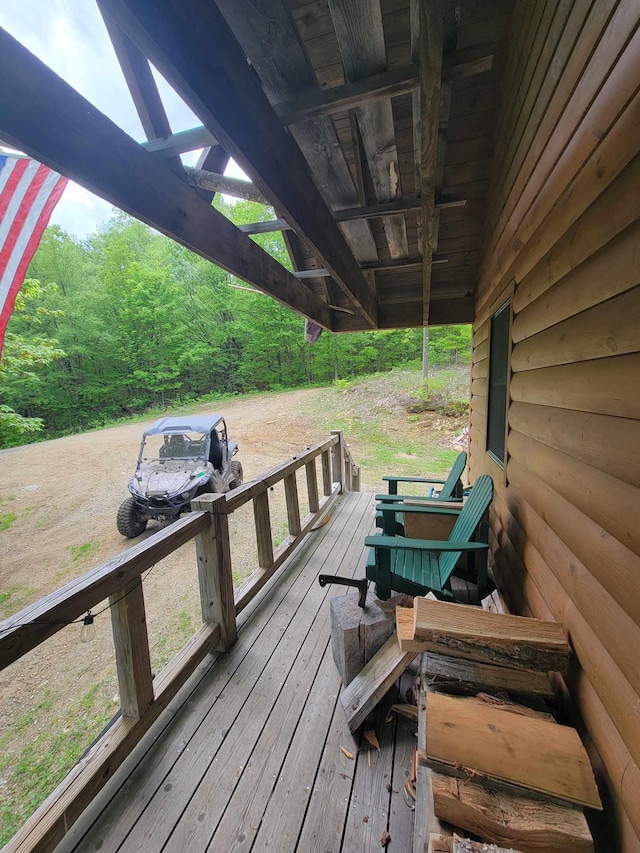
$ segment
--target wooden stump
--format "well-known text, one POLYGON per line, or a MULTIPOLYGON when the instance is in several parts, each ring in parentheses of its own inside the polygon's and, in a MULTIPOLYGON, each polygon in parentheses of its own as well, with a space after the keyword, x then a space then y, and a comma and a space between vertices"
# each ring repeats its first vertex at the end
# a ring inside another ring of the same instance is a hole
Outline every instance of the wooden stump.
POLYGON ((393 633, 395 629, 393 609, 379 607, 380 603, 372 590, 368 592, 365 609, 358 607, 358 591, 352 588, 347 594, 334 596, 330 602, 332 647, 334 661, 345 686, 353 680, 393 633))

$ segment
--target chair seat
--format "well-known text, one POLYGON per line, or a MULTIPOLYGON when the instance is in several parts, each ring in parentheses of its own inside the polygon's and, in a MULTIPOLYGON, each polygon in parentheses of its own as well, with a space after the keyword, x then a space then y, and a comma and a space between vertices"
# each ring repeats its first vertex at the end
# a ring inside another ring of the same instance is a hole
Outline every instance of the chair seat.
MULTIPOLYGON (((391 574, 396 577, 391 588, 414 595, 423 594, 422 588, 427 587, 433 591, 447 594, 442 585, 438 559, 438 554, 425 551, 414 551, 398 548, 390 551, 391 574), (397 583, 402 580, 406 583, 397 583)), ((378 578, 376 564, 375 548, 370 548, 366 564, 366 575, 368 579, 377 582, 378 578)))

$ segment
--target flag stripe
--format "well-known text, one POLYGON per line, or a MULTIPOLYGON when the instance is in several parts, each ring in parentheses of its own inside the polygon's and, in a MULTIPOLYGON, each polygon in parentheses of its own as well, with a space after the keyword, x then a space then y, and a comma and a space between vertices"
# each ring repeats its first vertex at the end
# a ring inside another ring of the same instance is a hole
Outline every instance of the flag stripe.
POLYGON ((8 198, 8 203, 0 221, 0 256, 4 255, 7 236, 11 228, 18 213, 23 200, 29 188, 31 182, 39 169, 40 165, 34 161, 27 161, 27 167, 20 171, 19 166, 13 171, 20 173, 17 183, 10 179, 10 185, 7 186, 6 193, 12 193, 8 198))
POLYGON ((54 208, 63 192, 68 180, 33 160, 0 155, 0 354, 7 325, 26 272, 54 208))
POLYGON ((29 217, 16 244, 12 257, 11 263, 4 276, 0 285, 0 304, 5 300, 0 315, 0 343, 3 339, 6 327, 14 306, 16 297, 22 284, 29 264, 38 246, 51 214, 61 195, 67 183, 67 179, 61 179, 58 174, 49 171, 43 188, 48 194, 42 193, 30 212, 29 217))
POLYGON ((29 160, 8 160, 2 171, 0 178, 0 224, 2 226, 7 208, 20 181, 29 164, 29 160), (4 183, 4 177, 6 173, 6 183, 4 183))

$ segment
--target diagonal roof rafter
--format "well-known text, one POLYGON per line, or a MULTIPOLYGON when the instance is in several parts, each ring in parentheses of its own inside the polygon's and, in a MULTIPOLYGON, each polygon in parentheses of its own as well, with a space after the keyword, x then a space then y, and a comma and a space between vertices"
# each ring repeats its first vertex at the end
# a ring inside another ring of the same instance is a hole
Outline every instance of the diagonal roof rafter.
POLYGON ((377 325, 376 302, 345 239, 315 185, 301 151, 283 127, 264 93, 259 79, 248 62, 216 4, 193 0, 187 7, 178 0, 168 0, 160 6, 141 0, 102 0, 105 6, 128 35, 149 58, 227 151, 250 176, 269 201, 288 219, 372 328, 377 325))
POLYGON ((23 151, 219 266, 262 290, 327 329, 334 329, 333 315, 327 305, 198 194, 187 182, 179 178, 166 164, 149 153, 0 27, 0 136, 12 146, 23 151))

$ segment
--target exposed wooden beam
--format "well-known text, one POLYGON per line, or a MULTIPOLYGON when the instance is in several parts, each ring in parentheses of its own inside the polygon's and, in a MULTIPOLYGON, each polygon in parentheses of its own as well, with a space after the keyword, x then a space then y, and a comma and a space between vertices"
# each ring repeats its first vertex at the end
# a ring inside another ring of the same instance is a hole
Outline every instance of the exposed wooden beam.
MULTIPOLYGON (((171 128, 154 78, 148 60, 121 29, 99 0, 98 5, 115 52, 144 131, 148 140, 171 135, 171 128)), ((168 156, 167 163, 178 176, 184 177, 183 165, 178 155, 168 156)))
POLYGON ((189 183, 193 186, 210 191, 214 193, 220 192, 235 197, 259 203, 265 205, 271 204, 256 185, 250 182, 195 168, 187 167, 185 169, 189 183))
MULTIPOLYGON (((387 270, 399 268, 423 267, 423 260, 420 256, 416 258, 391 259, 374 263, 360 265, 363 270, 387 270)), ((437 258, 433 257, 431 263, 433 264, 443 264, 449 261, 445 258, 437 258)))
POLYGON ((327 89, 319 89, 293 100, 275 105, 275 111, 285 126, 328 115, 346 111, 360 105, 408 93, 419 84, 419 67, 416 63, 370 76, 353 83, 327 89))
MULTIPOLYGON (((272 104, 287 101, 317 89, 318 81, 286 0, 272 0, 267 4, 240 3, 235 0, 217 0, 217 5, 224 15, 242 48, 260 77, 263 89, 272 104)), ((317 187, 332 209, 355 207, 362 203, 333 122, 328 116, 291 126, 290 132, 300 148, 311 170, 317 187)), ((360 262, 377 260, 378 256, 376 244, 368 221, 353 221, 341 227, 356 259, 360 262)), ((296 237, 290 244, 295 247, 300 241, 296 237)), ((292 254, 292 263, 297 259, 292 254)))
MULTIPOLYGON (((355 82, 327 89, 320 89, 295 99, 277 104, 273 107, 284 125, 290 125, 349 110, 367 103, 407 94, 415 89, 419 88, 419 63, 412 64, 364 78, 355 82)), ((442 78, 444 82, 475 75, 492 69, 494 57, 494 51, 488 52, 485 45, 480 52, 475 48, 453 53, 443 61, 442 78)))
POLYGON ((328 270, 321 268, 314 268, 310 269, 306 269, 294 271, 293 275, 297 278, 301 279, 320 278, 327 278, 331 276, 331 274, 328 270))
POLYGON ((245 224, 237 226, 240 230, 247 234, 260 234, 291 230, 291 228, 287 222, 281 218, 268 221, 245 224))
POLYGON ((144 0, 103 0, 120 25, 154 64, 263 193, 291 224, 372 326, 376 326, 376 302, 345 239, 313 181, 301 151, 280 122, 263 90, 260 82, 217 6, 206 0, 192 0, 187 4, 179 0, 166 0, 160 6, 144 0))
MULTIPOLYGON (((431 262, 434 246, 435 185, 443 46, 443 9, 442 0, 431 0, 427 3, 422 0, 411 0, 412 57, 420 62, 420 89, 418 101, 419 110, 417 122, 414 126, 414 144, 417 158, 419 151, 419 163, 416 159, 416 190, 422 201, 422 255, 424 262, 422 270, 423 288, 422 323, 426 328, 429 324, 431 280, 431 262)), ((417 103, 414 98, 414 110, 417 103)))
POLYGON ((194 191, 187 182, 180 179, 161 161, 151 155, 8 34, 0 28, 0 136, 8 140, 12 146, 28 154, 242 279, 252 284, 326 328, 332 328, 332 313, 322 301, 194 191))
POLYGON ((444 55, 442 62, 442 82, 450 82, 454 80, 472 76, 492 70, 496 53, 499 45, 484 45, 477 45, 444 55))
MULTIPOLYGON (((473 323, 474 313, 475 296, 460 296, 432 299, 429 326, 473 323)), ((384 329, 413 328, 422 327, 422 307, 421 300, 386 304, 382 302, 379 306, 379 328, 384 329)), ((335 316, 334 332, 367 331, 361 318, 341 314, 335 316)))
POLYGON ((208 129, 203 126, 198 126, 190 129, 142 143, 144 148, 163 157, 167 157, 215 145, 216 141, 208 129))
MULTIPOLYGON (((340 210, 334 212, 335 221, 341 222, 356 219, 382 217, 389 213, 420 211, 422 207, 422 200, 416 196, 407 196, 402 200, 365 207, 340 210)), ((436 199, 435 206, 441 209, 465 206, 467 199, 453 199, 449 197, 443 196, 436 199)))
MULTIPOLYGON (((361 219, 371 219, 384 216, 389 213, 419 211, 423 207, 420 198, 407 196, 404 200, 383 205, 377 205, 334 211, 334 217, 337 222, 343 222, 361 219)), ((282 218, 268 221, 252 223, 238 226, 244 233, 251 234, 268 233, 276 231, 292 230, 290 225, 282 218)), ((444 209, 461 207, 467 204, 467 199, 451 199, 444 196, 436 196, 435 209, 444 209)), ((365 264, 360 266, 365 269, 365 264)), ((244 186, 247 182, 241 182, 244 186)))
MULTIPOLYGON (((328 0, 346 76, 349 82, 354 84, 375 74, 386 68, 387 59, 380 0, 328 0)), ((399 164, 391 100, 366 102, 356 107, 356 116, 377 203, 388 203, 402 198, 399 164)), ((382 222, 390 254, 394 259, 408 256, 408 242, 405 218, 401 215, 389 214, 382 222)))

